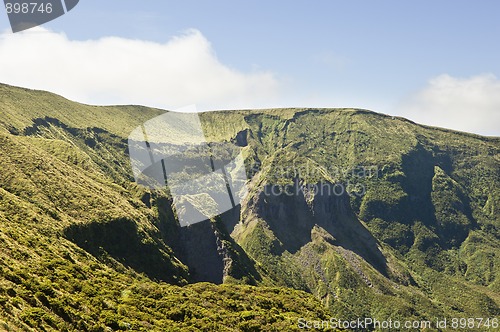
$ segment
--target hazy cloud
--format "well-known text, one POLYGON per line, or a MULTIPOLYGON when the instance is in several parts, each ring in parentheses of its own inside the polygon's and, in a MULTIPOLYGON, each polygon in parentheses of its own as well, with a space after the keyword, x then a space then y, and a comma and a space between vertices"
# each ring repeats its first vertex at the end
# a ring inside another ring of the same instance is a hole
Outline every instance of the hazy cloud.
POLYGON ((212 47, 207 39, 198 30, 191 30, 164 43, 160 43, 114 37, 107 37, 96 40, 76 41, 68 39, 65 34, 52 32, 41 28, 37 28, 21 33, 14 34, 7 32, 0 35, 0 82, 20 86, 51 91, 73 100, 94 104, 140 104, 170 109, 191 104, 197 104, 199 108, 250 108, 273 100, 278 94, 279 82, 271 72, 257 71, 246 73, 227 67, 218 60, 212 47))
POLYGON ((431 79, 426 86, 403 102, 399 108, 399 112, 406 117, 420 123, 487 135, 500 136, 500 80, 492 74, 486 74, 465 78, 459 78, 444 74, 431 79))

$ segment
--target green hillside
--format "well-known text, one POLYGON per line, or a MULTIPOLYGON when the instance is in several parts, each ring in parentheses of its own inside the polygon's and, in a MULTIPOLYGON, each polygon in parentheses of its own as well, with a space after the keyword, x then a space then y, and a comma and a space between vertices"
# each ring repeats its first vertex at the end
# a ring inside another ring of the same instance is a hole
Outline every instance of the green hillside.
POLYGON ((134 183, 126 138, 134 128, 165 111, 137 106, 96 107, 75 103, 53 94, 0 84, 0 324, 4 330, 63 330, 74 331, 139 330, 245 331, 298 329, 297 319, 324 320, 334 317, 346 320, 365 318, 430 321, 440 317, 499 317, 500 309, 500 139, 423 126, 401 118, 355 109, 286 109, 208 112, 200 115, 206 138, 213 143, 233 143, 244 154, 250 192, 241 205, 217 218, 185 228, 179 227, 168 190, 152 191, 134 183), (285 190, 294 191, 294 195, 268 194, 285 190))

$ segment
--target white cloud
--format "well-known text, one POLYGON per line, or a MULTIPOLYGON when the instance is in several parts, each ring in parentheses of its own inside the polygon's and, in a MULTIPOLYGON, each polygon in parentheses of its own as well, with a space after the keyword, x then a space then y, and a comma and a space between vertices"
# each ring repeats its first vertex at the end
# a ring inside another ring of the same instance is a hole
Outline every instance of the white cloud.
POLYGON ((430 80, 427 86, 403 102, 399 108, 399 113, 408 118, 420 123, 486 135, 500 136, 500 80, 492 74, 486 74, 465 78, 459 78, 444 74, 430 80))
POLYGON ((208 40, 198 30, 191 30, 164 43, 159 43, 114 37, 107 37, 96 40, 76 41, 68 39, 66 35, 49 31, 42 28, 36 28, 18 34, 6 33, 0 34, 0 82, 29 88, 46 90, 60 94, 70 99, 91 104, 139 104, 170 109, 197 103, 199 109, 222 108, 251 108, 274 100, 281 85, 272 73, 261 71, 246 73, 227 67, 218 60, 208 40))

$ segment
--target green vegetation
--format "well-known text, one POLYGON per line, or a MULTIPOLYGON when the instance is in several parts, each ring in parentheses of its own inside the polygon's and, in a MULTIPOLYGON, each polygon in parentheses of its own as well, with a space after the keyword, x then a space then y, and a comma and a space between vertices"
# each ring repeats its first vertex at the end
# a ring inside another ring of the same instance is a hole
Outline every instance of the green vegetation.
MULTIPOLYGON (((137 126, 164 111, 136 106, 96 107, 75 103, 50 93, 0 85, 0 329, 9 331, 42 330, 94 331, 121 330, 223 331, 294 330, 300 317, 317 320, 335 317, 346 320, 367 317, 379 319, 432 320, 438 317, 498 317, 500 307, 500 139, 417 125, 407 120, 356 109, 286 109, 210 112, 201 115, 202 126, 214 149, 228 159, 239 151, 217 143, 234 142, 243 152, 249 177, 249 194, 240 207, 218 218, 185 228, 179 228, 168 191, 150 191, 133 183, 126 137, 137 126), (265 189, 288 187, 298 191, 297 195, 268 196, 265 189), (307 186, 346 188, 342 194, 316 193, 307 186)), ((197 158, 195 153, 184 158, 197 158)))

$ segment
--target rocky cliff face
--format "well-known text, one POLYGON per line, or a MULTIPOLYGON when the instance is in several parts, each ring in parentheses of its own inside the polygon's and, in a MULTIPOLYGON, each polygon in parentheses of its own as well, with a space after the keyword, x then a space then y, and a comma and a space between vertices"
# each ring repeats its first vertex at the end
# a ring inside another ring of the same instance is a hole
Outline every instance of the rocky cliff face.
POLYGON ((253 202, 253 209, 256 217, 265 221, 285 250, 293 254, 300 250, 303 246, 312 241, 313 231, 315 227, 321 228, 331 236, 331 244, 354 252, 366 260, 381 272, 385 273, 385 259, 378 246, 377 241, 368 230, 357 218, 350 204, 350 199, 346 191, 342 189, 346 186, 341 183, 322 182, 313 184, 305 184, 296 178, 291 185, 286 186, 266 185, 253 202))
POLYGON ((230 267, 232 263, 232 259, 224 242, 221 235, 212 222, 207 221, 192 225, 187 228, 182 229, 180 235, 181 249, 178 253, 181 260, 185 262, 189 269, 191 276, 191 280, 194 282, 206 281, 216 283, 222 283, 225 277, 229 274, 230 267))

